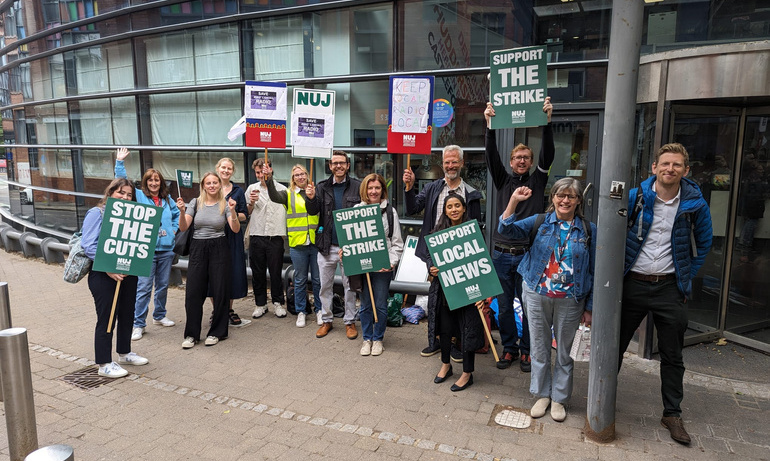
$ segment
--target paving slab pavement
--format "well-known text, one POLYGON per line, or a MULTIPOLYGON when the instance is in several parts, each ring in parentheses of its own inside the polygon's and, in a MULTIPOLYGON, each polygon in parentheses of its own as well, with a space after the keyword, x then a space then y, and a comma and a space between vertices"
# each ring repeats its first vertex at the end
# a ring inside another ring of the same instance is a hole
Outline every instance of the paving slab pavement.
MULTIPOLYGON (((127 368, 132 374, 86 391, 61 378, 92 366, 95 313, 86 282, 73 285, 62 281, 62 267, 0 251, 0 280, 9 283, 13 325, 28 328, 39 446, 63 443, 74 447, 76 460, 393 460, 524 460, 544 458, 634 460, 667 458, 680 459, 770 459, 770 387, 767 377, 750 376, 739 380, 688 372, 685 379, 684 420, 694 442, 689 448, 675 443, 660 425, 661 410, 657 362, 628 356, 619 377, 616 423, 617 440, 607 445, 594 444, 584 438, 588 364, 576 363, 573 395, 566 422, 556 423, 547 415, 521 430, 495 424, 493 414, 507 407, 526 415, 534 400, 528 393, 529 376, 519 371, 517 364, 506 370, 497 370, 491 354, 477 356, 473 387, 459 393, 449 392, 450 381, 438 386, 431 382, 439 366, 439 356, 420 357, 427 335, 426 323, 387 329, 384 354, 378 357, 360 357, 360 340, 348 341, 339 318, 327 338, 317 339, 312 314, 305 329, 296 328, 293 316, 279 319, 271 312, 242 328, 231 328, 229 338, 214 347, 181 348, 184 319, 184 290, 170 288, 167 315, 178 323, 173 328, 149 325, 142 340, 132 342, 133 351, 150 359, 149 365, 127 368)), ((254 307, 252 297, 235 301, 234 309, 248 319, 254 307)), ((9 458, 7 432, 0 430, 0 460, 9 458)))

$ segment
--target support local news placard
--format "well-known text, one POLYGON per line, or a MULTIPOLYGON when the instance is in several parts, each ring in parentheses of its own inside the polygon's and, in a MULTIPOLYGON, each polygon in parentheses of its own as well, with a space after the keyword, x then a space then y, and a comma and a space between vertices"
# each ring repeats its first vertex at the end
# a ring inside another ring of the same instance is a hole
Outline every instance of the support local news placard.
POLYGON ((390 261, 384 229, 380 205, 376 204, 338 210, 334 211, 334 218, 339 245, 343 252, 342 259, 344 270, 346 276, 378 271, 382 269, 390 269, 390 261))
POLYGON ((287 95, 287 83, 246 81, 244 101, 244 114, 246 118, 246 126, 245 141, 247 147, 286 148, 287 95))
POLYGON ((538 126, 547 125, 547 115, 543 111, 543 104, 547 95, 547 55, 545 46, 528 47, 490 52, 490 100, 495 110, 496 116, 491 118, 491 129, 497 129, 538 126))
POLYGON ((93 270, 97 271, 140 276, 146 276, 150 275, 161 220, 162 208, 119 199, 109 198, 106 203, 98 243, 97 250, 93 265, 93 270))
POLYGON ((476 219, 427 236, 425 238, 434 266, 439 269, 438 276, 450 309, 453 310, 499 294, 503 291, 476 219))
POLYGON ((387 140, 387 153, 415 154, 430 154, 432 141, 432 122, 434 77, 390 76, 390 101, 387 140))

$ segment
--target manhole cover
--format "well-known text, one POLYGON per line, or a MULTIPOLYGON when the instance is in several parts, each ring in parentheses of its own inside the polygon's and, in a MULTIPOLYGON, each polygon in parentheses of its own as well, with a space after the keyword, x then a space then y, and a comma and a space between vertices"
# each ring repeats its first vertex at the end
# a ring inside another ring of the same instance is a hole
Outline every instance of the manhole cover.
POLYGON ((63 376, 58 379, 85 390, 89 390, 94 389, 112 381, 112 379, 104 377, 98 375, 98 366, 91 366, 63 376))
POLYGON ((490 419, 489 425, 496 425, 518 429, 529 429, 532 424, 532 418, 526 411, 509 406, 495 405, 495 406, 490 419))

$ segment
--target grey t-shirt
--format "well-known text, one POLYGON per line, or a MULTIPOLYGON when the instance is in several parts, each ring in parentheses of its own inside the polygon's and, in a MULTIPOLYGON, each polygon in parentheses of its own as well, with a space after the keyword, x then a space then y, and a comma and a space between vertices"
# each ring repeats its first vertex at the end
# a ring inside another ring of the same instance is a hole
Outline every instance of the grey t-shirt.
POLYGON ((224 229, 230 216, 230 209, 226 205, 224 214, 219 214, 219 204, 217 203, 210 205, 201 204, 196 214, 197 198, 192 200, 186 210, 186 214, 194 217, 194 232, 193 239, 211 239, 225 236, 224 229))

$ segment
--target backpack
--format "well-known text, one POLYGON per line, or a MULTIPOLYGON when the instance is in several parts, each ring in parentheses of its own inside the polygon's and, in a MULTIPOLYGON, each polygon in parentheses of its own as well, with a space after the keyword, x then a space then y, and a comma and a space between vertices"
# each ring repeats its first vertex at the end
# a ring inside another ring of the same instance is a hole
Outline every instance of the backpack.
POLYGON ((381 214, 386 214, 388 222, 388 239, 391 239, 393 235, 394 225, 393 209, 389 201, 385 208, 381 210, 381 214))
MULTIPOLYGON (((536 219, 532 228, 529 235, 529 246, 531 247, 536 237, 538 231, 540 227, 544 222, 546 215, 545 213, 541 213, 536 215, 536 219)), ((586 225, 584 225, 585 231, 587 236, 585 245, 588 249, 590 246, 592 235, 592 231, 588 220, 582 219, 586 225)))
MULTIPOLYGON (((69 283, 76 283, 83 279, 91 270, 93 261, 87 257, 81 244, 82 236, 82 228, 80 232, 75 232, 70 239, 68 243, 70 248, 69 254, 65 262, 63 280, 69 283)), ((100 208, 100 213, 103 219, 103 210, 100 208)))

